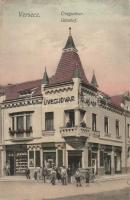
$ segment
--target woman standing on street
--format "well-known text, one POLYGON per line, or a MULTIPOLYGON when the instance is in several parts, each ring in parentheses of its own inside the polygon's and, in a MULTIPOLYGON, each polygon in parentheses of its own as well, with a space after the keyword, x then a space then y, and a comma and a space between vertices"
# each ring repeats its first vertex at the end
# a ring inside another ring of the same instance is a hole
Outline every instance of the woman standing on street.
POLYGON ((56 183, 56 171, 54 167, 52 167, 51 174, 51 181, 52 185, 55 185, 56 183))

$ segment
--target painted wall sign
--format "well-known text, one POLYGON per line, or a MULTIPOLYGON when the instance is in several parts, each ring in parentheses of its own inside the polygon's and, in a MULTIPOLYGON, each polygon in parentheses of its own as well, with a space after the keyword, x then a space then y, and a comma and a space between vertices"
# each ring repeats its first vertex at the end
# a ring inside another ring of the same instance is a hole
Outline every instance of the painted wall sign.
POLYGON ((88 105, 88 106, 93 105, 91 106, 96 106, 97 104, 97 102, 93 100, 92 100, 89 98, 87 98, 81 97, 80 100, 81 103, 84 103, 88 105))
POLYGON ((73 96, 69 97, 64 97, 52 99, 47 99, 49 100, 44 99, 44 105, 55 104, 68 103, 74 101, 75 101, 75 97, 73 96))

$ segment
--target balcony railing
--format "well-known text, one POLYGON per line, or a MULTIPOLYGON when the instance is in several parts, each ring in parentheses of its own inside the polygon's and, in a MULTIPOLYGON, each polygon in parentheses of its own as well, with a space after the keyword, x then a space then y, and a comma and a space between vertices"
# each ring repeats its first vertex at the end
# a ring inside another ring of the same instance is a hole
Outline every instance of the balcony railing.
POLYGON ((55 130, 42 130, 42 135, 45 136, 53 136, 55 134, 55 130))
POLYGON ((60 132, 63 138, 64 137, 89 137, 89 132, 90 128, 87 127, 83 128, 85 127, 76 126, 74 127, 68 127, 70 128, 66 127, 62 127, 60 128, 60 132))
POLYGON ((14 129, 9 128, 9 132, 11 137, 11 140, 15 141, 24 140, 32 140, 33 138, 33 131, 31 125, 29 128, 24 130, 25 129, 12 130, 14 129))
POLYGON ((91 136, 98 138, 100 137, 100 131, 94 130, 96 131, 91 131, 91 136))

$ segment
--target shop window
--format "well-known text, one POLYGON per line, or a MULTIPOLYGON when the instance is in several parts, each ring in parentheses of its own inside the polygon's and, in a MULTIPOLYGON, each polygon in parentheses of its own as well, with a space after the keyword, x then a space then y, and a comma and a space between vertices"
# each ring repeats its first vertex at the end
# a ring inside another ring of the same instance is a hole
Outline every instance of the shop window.
POLYGON ((108 130, 109 132, 108 127, 108 117, 104 117, 104 132, 108 134, 108 130))
POLYGON ((92 131, 96 131, 96 114, 94 113, 92 113, 92 131))
POLYGON ((63 151, 64 150, 60 149, 58 151, 58 166, 61 167, 63 166, 63 151))
POLYGON ((40 167, 40 150, 35 150, 37 151, 33 150, 30 150, 29 153, 29 167, 40 167))
POLYGON ((130 124, 127 124, 128 137, 129 139, 130 137, 130 124))
POLYGON ((50 131, 50 130, 54 130, 54 113, 52 112, 49 112, 45 113, 45 130, 50 131))
POLYGON ((43 161, 44 163, 43 164, 48 168, 50 168, 54 165, 56 165, 56 151, 49 151, 45 152, 44 150, 43 155, 43 161))
POLYGON ((40 151, 35 151, 35 165, 36 167, 40 167, 40 151))
POLYGON ((114 153, 116 154, 115 157, 115 172, 118 172, 116 173, 121 172, 121 153, 119 152, 114 153))
POLYGON ((104 165, 104 151, 100 151, 100 166, 103 167, 104 165))
POLYGON ((29 167, 34 167, 34 151, 29 151, 29 167))
POLYGON ((115 129, 116 127, 116 136, 119 137, 119 120, 116 120, 115 129))

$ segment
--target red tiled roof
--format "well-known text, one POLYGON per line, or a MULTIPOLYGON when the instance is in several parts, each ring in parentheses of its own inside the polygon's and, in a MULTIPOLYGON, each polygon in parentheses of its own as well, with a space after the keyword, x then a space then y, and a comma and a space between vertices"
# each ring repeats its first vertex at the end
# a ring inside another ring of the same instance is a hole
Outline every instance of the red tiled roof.
POLYGON ((118 106, 121 106, 121 103, 124 103, 123 96, 124 95, 114 95, 116 96, 112 96, 111 99, 111 103, 112 103, 118 106))
POLYGON ((83 82, 88 83, 88 81, 85 75, 80 59, 78 54, 74 51, 63 51, 62 55, 57 68, 55 75, 54 74, 52 81, 51 79, 50 84, 54 84, 67 82, 72 81, 72 79, 74 76, 74 72, 77 66, 79 68, 81 79, 83 82))
POLYGON ((17 84, 12 85, 8 85, 5 89, 6 100, 12 100, 16 99, 21 98, 20 95, 20 94, 26 90, 30 90, 35 89, 34 92, 35 93, 31 96, 36 96, 41 95, 41 84, 42 80, 37 80, 33 81, 30 81, 17 84))

